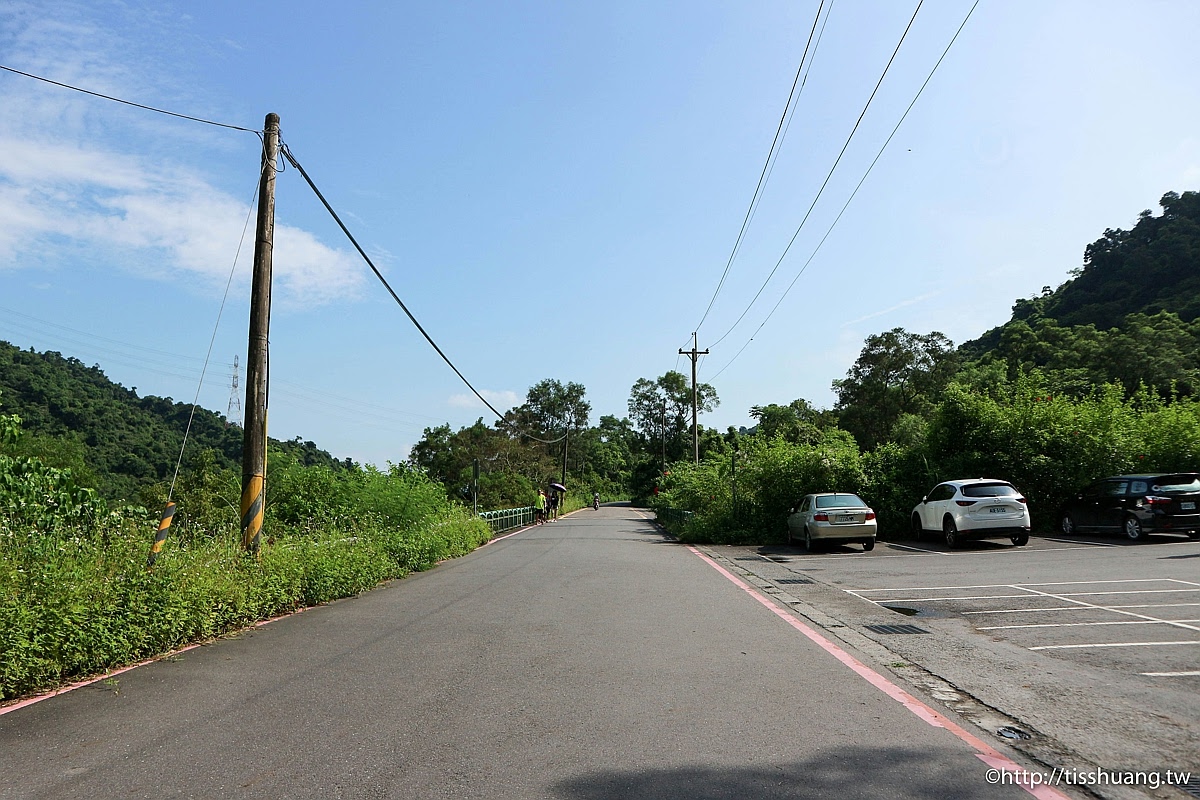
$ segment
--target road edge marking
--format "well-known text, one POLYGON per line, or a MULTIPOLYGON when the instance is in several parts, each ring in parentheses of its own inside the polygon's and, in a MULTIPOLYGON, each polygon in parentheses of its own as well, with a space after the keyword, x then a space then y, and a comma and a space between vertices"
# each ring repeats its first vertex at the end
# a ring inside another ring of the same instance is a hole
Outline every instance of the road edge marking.
MULTIPOLYGON (((1029 772, 987 743, 912 695, 878 672, 865 665, 765 595, 739 578, 712 558, 692 545, 687 545, 688 549, 736 586, 744 591, 766 608, 853 671, 877 689, 902 705, 915 716, 933 727, 943 728, 977 751, 975 756, 990 767, 1019 775, 1029 772)), ((1039 800, 1071 800, 1068 796, 1049 786, 1018 782, 1019 786, 1039 800)))

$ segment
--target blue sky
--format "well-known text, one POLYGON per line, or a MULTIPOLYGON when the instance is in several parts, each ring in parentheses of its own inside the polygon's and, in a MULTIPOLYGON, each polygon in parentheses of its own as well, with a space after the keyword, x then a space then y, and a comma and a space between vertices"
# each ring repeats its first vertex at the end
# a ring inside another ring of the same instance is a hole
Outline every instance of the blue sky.
MULTIPOLYGON (((724 286, 706 317, 772 142, 819 2, 410 3, 406 2, 10 2, 0 5, 0 64, 131 101, 253 129, 278 112, 284 139, 420 321, 469 379, 503 411, 544 377, 583 383, 594 413, 624 416, 631 384, 689 364, 676 353, 699 327, 701 379, 714 383, 722 405, 700 421, 712 427, 750 424, 750 406, 797 399, 832 407, 831 381, 846 374, 868 335, 899 326, 921 334, 937 329, 959 344, 1008 319, 1013 300, 1061 283, 1105 227, 1128 227, 1166 191, 1200 190, 1200 5, 1190 2, 1049 2, 984 0, 822 249, 799 274, 972 5, 971 0, 927 0, 809 220, 797 231, 917 4, 835 0, 765 190, 724 286), (727 333, 776 265, 758 303, 727 333)), ((0 337, 26 348, 59 350, 144 393, 193 400, 210 338, 215 344, 199 402, 224 413, 236 355, 244 369, 252 228, 237 256, 257 180, 259 145, 256 136, 154 114, 0 72, 0 337), (230 270, 233 286, 212 339, 230 270)), ((293 169, 278 177, 270 418, 273 437, 311 439, 335 455, 378 464, 403 460, 425 426, 493 421, 395 306, 293 169)))

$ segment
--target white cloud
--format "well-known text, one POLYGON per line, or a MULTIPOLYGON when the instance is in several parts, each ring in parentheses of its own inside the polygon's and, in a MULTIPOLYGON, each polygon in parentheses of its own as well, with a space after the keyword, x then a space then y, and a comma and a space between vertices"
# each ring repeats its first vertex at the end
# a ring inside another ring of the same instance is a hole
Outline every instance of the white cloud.
MULTIPOLYGON (((520 404, 524 399, 522 395, 510 390, 493 391, 481 388, 480 393, 494 406, 501 412, 520 404)), ((447 402, 451 407, 469 409, 481 409, 486 407, 475 395, 468 393, 450 395, 447 402)))
MULTIPOLYGON (((131 110, 21 76, 0 73, 0 105, 7 111, 0 119, 0 270, 69 264, 81 258, 148 277, 223 288, 238 252, 239 281, 249 281, 255 234, 249 196, 237 199, 213 184, 201 147, 211 132, 164 121, 156 115, 131 110), (179 147, 185 140, 195 152, 196 169, 180 165, 179 147), (155 135, 155 126, 171 124, 169 136, 155 135)), ((60 20, 41 14, 33 4, 15 2, 0 12, 0 44, 8 43, 6 60, 16 68, 111 95, 151 101, 164 86, 145 85, 151 75, 170 81, 169 70, 157 70, 126 51, 119 35, 88 21, 87 7, 59 2, 60 20)), ((274 257, 275 298, 284 306, 307 307, 357 296, 367 273, 355 254, 323 244, 314 234, 276 219, 274 257)), ((227 139, 213 138, 221 148, 229 145, 227 139)))
MULTIPOLYGON (((52 144, 8 138, 0 139, 0 266, 19 263, 19 256, 55 249, 51 240, 63 239, 93 251, 122 251, 135 257, 122 259, 127 268, 164 279, 184 272, 223 286, 245 230, 239 262, 248 265, 253 251, 254 227, 245 228, 251 207, 210 185, 199 176, 179 171, 167 172, 126 155, 82 147, 76 143, 52 144)), ((330 248, 307 231, 284 224, 276 224, 273 262, 278 298, 289 305, 310 306, 357 294, 365 276, 359 262, 347 252, 330 248)))
POLYGON ((911 306, 942 294, 943 290, 933 292, 924 294, 908 299, 884 309, 843 323, 841 327, 846 327, 885 315, 905 307, 911 306))

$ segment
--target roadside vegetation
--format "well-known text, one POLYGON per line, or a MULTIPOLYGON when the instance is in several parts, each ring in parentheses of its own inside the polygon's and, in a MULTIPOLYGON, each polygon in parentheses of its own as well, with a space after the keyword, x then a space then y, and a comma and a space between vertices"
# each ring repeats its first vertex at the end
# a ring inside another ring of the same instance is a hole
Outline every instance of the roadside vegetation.
MULTIPOLYGON (((0 700, 17 697, 229 632, 279 614, 360 593, 386 580, 431 567, 441 560, 465 554, 490 538, 488 526, 448 501, 442 488, 406 465, 379 470, 303 465, 287 454, 273 453, 268 475, 272 491, 259 559, 240 549, 237 512, 241 478, 209 452, 178 486, 178 512, 168 543, 152 570, 145 566, 156 518, 143 507, 111 505, 94 490, 78 486, 70 471, 47 466, 36 458, 0 456, 0 700)), ((18 418, 3 416, 0 427, 9 448, 20 442, 18 418)))
MULTIPOLYGON (((489 529, 469 512, 531 506, 539 488, 565 484, 564 513, 589 504, 594 491, 605 501, 628 499, 653 507, 679 537, 687 541, 757 543, 782 541, 789 507, 806 492, 855 490, 877 510, 881 539, 907 537, 911 509, 931 487, 945 479, 986 476, 1011 480, 1028 498, 1035 527, 1047 530, 1059 503, 1095 477, 1127 472, 1200 470, 1200 193, 1164 194, 1160 216, 1144 211, 1131 231, 1110 230, 1085 249, 1083 266, 1062 286, 1016 302, 1011 321, 958 348, 940 332, 921 334, 898 328, 870 336, 845 378, 834 381, 835 407, 819 410, 803 399, 752 407, 753 427, 699 430, 700 463, 693 463, 690 381, 676 371, 632 384, 625 416, 603 415, 594 425, 584 386, 548 378, 530 387, 524 402, 492 424, 428 427, 418 443, 384 470, 335 458, 312 442, 270 440, 264 542, 259 559, 244 555, 238 545, 241 431, 213 412, 198 408, 177 482, 169 489, 191 408, 168 398, 141 397, 74 359, 0 344, 0 435, 0 699, 11 698, 227 632, 289 610, 356 594, 387 580, 470 551, 489 538, 489 529), (144 566, 153 531, 170 490, 178 508, 165 550, 152 570, 144 566)), ((717 389, 702 382, 696 390, 701 414, 719 407, 717 389)))

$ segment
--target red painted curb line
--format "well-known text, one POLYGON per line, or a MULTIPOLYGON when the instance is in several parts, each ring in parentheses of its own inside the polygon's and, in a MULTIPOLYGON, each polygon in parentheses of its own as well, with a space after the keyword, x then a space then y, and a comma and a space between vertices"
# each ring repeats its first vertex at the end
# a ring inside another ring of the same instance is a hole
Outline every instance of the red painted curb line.
MULTIPOLYGON (((908 693, 879 673, 863 664, 789 612, 730 572, 694 546, 688 545, 688 549, 733 583, 794 628, 885 694, 900 703, 913 714, 932 726, 946 729, 977 751, 976 756, 991 768, 1014 773, 1029 772, 985 742, 908 693)), ((1068 796, 1048 786, 1032 784, 1028 782, 1013 782, 1040 800, 1072 800, 1068 796)))

